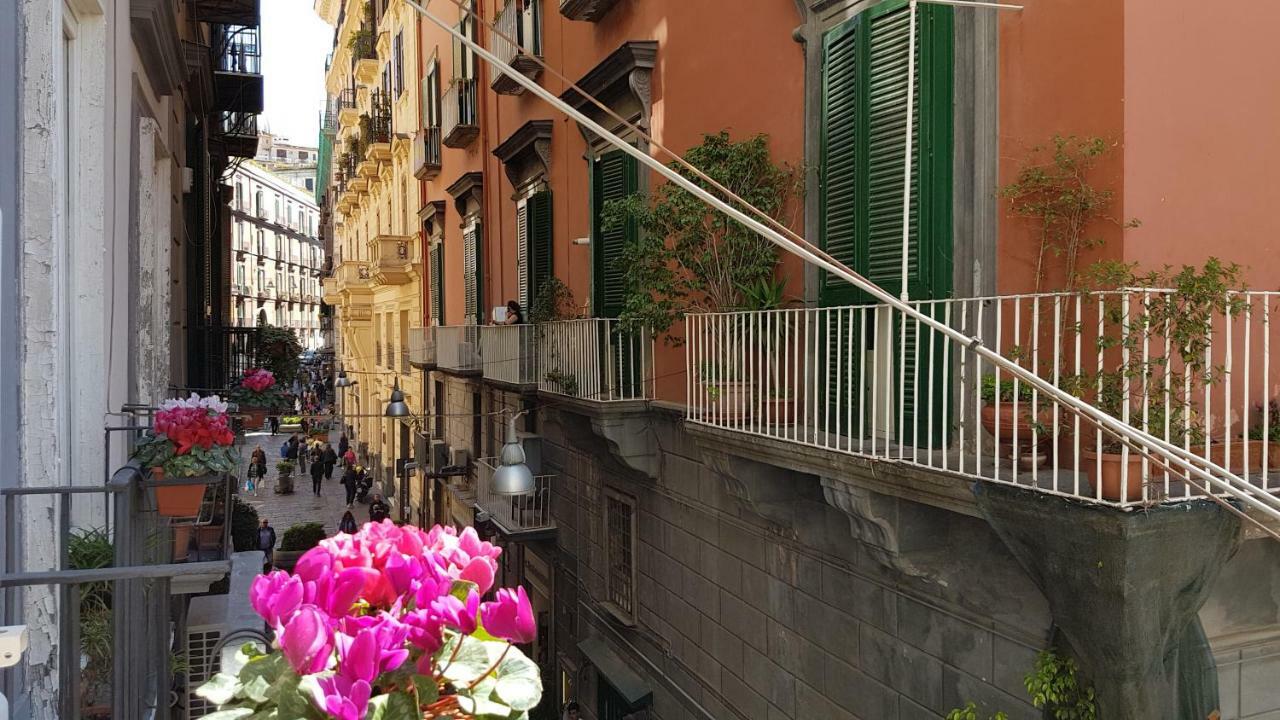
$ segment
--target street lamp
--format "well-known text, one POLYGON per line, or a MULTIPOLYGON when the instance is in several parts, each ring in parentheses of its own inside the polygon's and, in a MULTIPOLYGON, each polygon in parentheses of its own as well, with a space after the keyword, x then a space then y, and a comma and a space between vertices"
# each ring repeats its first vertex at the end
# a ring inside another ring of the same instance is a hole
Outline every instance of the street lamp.
POLYGON ((335 387, 344 388, 348 387, 355 383, 348 378, 345 369, 340 368, 335 383, 335 387))
POLYGON ((500 495, 526 495, 535 491, 535 478, 526 463, 526 455, 516 433, 516 419, 525 413, 524 412, 514 414, 508 419, 505 443, 500 454, 500 464, 491 477, 491 492, 500 495))
POLYGON ((412 414, 405 401, 404 395, 398 386, 398 380, 396 380, 387 406, 384 413, 385 417, 396 418, 412 417, 412 414))

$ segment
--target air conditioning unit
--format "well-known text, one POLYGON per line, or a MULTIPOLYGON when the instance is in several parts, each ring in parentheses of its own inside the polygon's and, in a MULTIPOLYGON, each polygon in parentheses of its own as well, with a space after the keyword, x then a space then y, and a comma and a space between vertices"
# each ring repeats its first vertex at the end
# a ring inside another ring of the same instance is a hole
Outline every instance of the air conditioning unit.
POLYGON ((464 448, 450 449, 449 465, 458 466, 465 466, 469 465, 471 457, 471 451, 464 448))
POLYGON ((436 473, 450 464, 451 454, 451 449, 448 443, 442 440, 432 440, 430 455, 431 461, 431 470, 436 473))

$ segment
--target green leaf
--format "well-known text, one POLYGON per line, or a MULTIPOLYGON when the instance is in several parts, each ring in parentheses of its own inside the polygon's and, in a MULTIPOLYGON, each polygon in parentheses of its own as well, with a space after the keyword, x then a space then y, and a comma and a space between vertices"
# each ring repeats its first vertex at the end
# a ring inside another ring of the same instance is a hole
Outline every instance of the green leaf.
POLYGON ((254 710, 247 708, 232 708, 234 709, 223 710, 204 716, 207 720, 236 720, 242 718, 246 718, 254 714, 254 710))
POLYGON ((211 678, 196 690, 196 694, 213 704, 220 706, 228 703, 239 694, 242 688, 240 680, 233 676, 223 673, 218 673, 211 678))
POLYGON ((366 720, 421 720, 421 715, 415 707, 412 699, 406 694, 402 692, 382 695, 372 698, 370 702, 366 720))
POLYGON ((477 718, 509 718, 512 713, 512 708, 489 699, 478 694, 474 696, 458 693, 458 707, 465 713, 477 716, 477 718))
POLYGON ((256 703, 262 703, 268 700, 268 692, 272 686, 263 676, 257 676, 242 686, 242 692, 244 696, 256 703))
POLYGON ((478 586, 472 582, 464 580, 455 580, 450 589, 450 595, 461 601, 465 604, 469 594, 473 590, 478 590, 478 586))
POLYGON ((417 691, 418 701, 423 704, 427 704, 435 702, 439 696, 438 687, 432 678, 420 675, 413 675, 412 681, 417 691))
POLYGON ((538 666, 515 647, 511 647, 497 670, 497 678, 495 692, 501 700, 515 710, 530 710, 536 706, 541 698, 542 688, 540 673, 538 666))
POLYGON ((256 678, 260 677, 266 681, 268 685, 274 684, 284 671, 288 669, 288 665, 281 654, 275 653, 270 655, 263 655, 256 657, 244 664, 239 673, 239 678, 242 683, 247 683, 256 678))
POLYGON ((466 637, 461 640, 462 645, 453 661, 443 670, 443 677, 456 685, 469 685, 487 673, 494 664, 505 647, 505 643, 496 643, 479 640, 471 637, 466 637))
POLYGON ((277 705, 282 717, 291 720, 305 719, 310 720, 325 717, 314 705, 313 699, 319 689, 318 682, 319 676, 300 677, 290 670, 281 675, 268 693, 268 697, 277 705))

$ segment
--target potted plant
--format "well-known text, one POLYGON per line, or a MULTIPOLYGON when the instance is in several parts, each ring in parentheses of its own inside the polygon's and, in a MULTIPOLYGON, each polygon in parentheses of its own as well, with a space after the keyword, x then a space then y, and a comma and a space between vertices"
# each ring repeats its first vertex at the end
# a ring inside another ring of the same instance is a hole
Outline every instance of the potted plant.
POLYGON ((299 559, 294 575, 279 570, 254 579, 248 601, 276 637, 266 653, 249 642, 196 692, 220 709, 219 717, 344 718, 419 720, 431 718, 524 718, 540 704, 542 689, 540 668, 520 650, 537 640, 537 618, 524 588, 494 588, 500 549, 480 539, 471 527, 460 532, 437 526, 428 531, 411 526, 367 523, 358 533, 326 539, 299 559))
MULTIPOLYGON (((81 682, 79 686, 81 718, 109 718, 113 648, 112 623, 112 584, 108 582, 92 582, 79 585, 80 601, 80 653, 81 682)), ((114 564, 114 546, 108 533, 101 529, 92 528, 73 531, 69 534, 67 544, 67 562, 71 569, 82 570, 108 568, 114 564)))
POLYGON ((1002 457, 1019 459, 1025 467, 1043 462, 1046 456, 1042 451, 1052 440, 1052 434, 1048 429, 1053 420, 1053 407, 1045 398, 1037 403, 1033 389, 1029 384, 1016 382, 1012 378, 1000 380, 997 392, 996 378, 991 374, 982 377, 980 392, 982 403, 980 414, 982 427, 996 440, 1002 457))
POLYGON ((295 462, 288 460, 280 460, 276 463, 276 467, 279 477, 275 489, 276 494, 290 494, 294 492, 292 473, 295 467, 295 462))
POLYGON ((328 441, 330 433, 332 429, 332 420, 327 418, 318 418, 312 418, 309 428, 309 434, 311 439, 323 442, 328 441))
POLYGON ((157 484, 155 491, 159 514, 168 517, 192 517, 198 514, 208 484, 230 472, 237 468, 240 458, 234 446, 235 435, 230 428, 226 413, 227 405, 216 396, 203 397, 193 394, 187 399, 167 400, 160 405, 155 414, 153 431, 138 442, 133 453, 133 458, 151 471, 156 480, 185 480, 193 478, 211 477, 207 483, 157 484))
POLYGON ((247 423, 250 427, 261 428, 266 421, 267 416, 275 413, 286 405, 286 400, 277 387, 276 377, 271 371, 263 368, 251 368, 246 371, 237 388, 232 391, 231 399, 237 403, 239 410, 248 415, 247 423))
POLYGON ((306 552, 317 546, 326 536, 322 522, 307 522, 293 525, 284 533, 279 548, 275 553, 274 560, 275 566, 283 570, 291 571, 300 557, 306 552))
MULTIPOLYGON (((601 220, 606 230, 628 229, 629 238, 615 263, 624 281, 618 327, 623 335, 646 331, 661 335, 669 345, 679 345, 683 339, 669 330, 689 313, 761 312, 784 307, 786 286, 776 276, 779 252, 771 243, 735 221, 694 200, 688 192, 670 183, 659 186, 650 198, 640 194, 604 203, 601 220)), ((802 177, 793 167, 776 165, 771 158, 766 134, 735 141, 724 131, 708 135, 684 157, 709 177, 780 223, 789 224, 782 216, 802 205, 793 201, 799 192, 802 177)), ((746 361, 766 365, 775 376, 749 383, 734 368, 715 366, 706 369, 725 371, 698 378, 712 412, 738 415, 759 411, 769 418, 787 419, 793 415, 789 390, 781 379, 776 356, 786 338, 784 321, 776 323, 777 338, 761 340, 751 352, 766 355, 746 361)), ((699 177, 688 179, 712 192, 719 192, 699 177)), ((682 165, 673 163, 671 169, 687 175, 682 165)))
POLYGON ((1260 470, 1262 465, 1263 448, 1265 445, 1268 471, 1280 469, 1280 399, 1273 398, 1267 402, 1265 409, 1261 403, 1255 404, 1248 434, 1257 453, 1257 462, 1249 464, 1251 470, 1260 470), (1264 413, 1266 418, 1264 427, 1264 413))

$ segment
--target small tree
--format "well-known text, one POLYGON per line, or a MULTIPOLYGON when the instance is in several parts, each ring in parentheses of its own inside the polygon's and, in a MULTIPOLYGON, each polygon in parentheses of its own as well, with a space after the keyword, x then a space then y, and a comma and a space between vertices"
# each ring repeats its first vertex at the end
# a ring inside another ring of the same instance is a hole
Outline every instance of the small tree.
MULTIPOLYGON (((604 228, 615 229, 633 221, 640 231, 627 243, 617 261, 624 269, 624 301, 620 319, 623 332, 648 328, 660 334, 667 332, 674 321, 689 312, 741 309, 748 305, 752 289, 772 280, 777 261, 777 250, 771 243, 673 183, 661 184, 650 199, 639 194, 606 203, 602 210, 604 228)), ((684 159, 721 185, 778 221, 799 189, 800 174, 788 166, 778 167, 770 158, 767 135, 762 134, 740 141, 732 141, 727 132, 704 135, 702 143, 686 152, 684 159)), ((669 167, 715 195, 721 193, 674 162, 669 167)))
POLYGON ((268 323, 259 323, 258 353, 259 365, 272 372, 276 380, 284 386, 289 386, 298 375, 300 364, 299 357, 302 351, 302 347, 295 334, 291 329, 273 326, 268 323))

